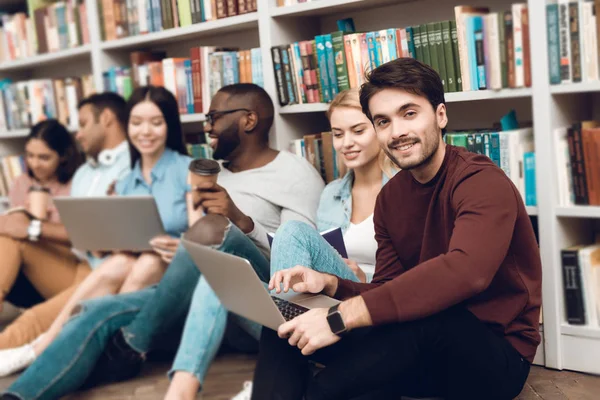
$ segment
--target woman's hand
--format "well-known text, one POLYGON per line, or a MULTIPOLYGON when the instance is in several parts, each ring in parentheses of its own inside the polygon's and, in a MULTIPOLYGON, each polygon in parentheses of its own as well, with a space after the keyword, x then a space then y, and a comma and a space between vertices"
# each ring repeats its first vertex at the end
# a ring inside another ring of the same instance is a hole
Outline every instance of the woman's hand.
POLYGON ((180 239, 171 237, 166 235, 156 237, 149 242, 155 252, 160 256, 162 260, 169 264, 170 264, 176 252, 180 242, 180 239))
POLYGON ((358 265, 355 261, 347 259, 343 259, 345 262, 353 272, 358 278, 360 282, 365 283, 366 283, 367 280, 366 275, 364 272, 358 265))

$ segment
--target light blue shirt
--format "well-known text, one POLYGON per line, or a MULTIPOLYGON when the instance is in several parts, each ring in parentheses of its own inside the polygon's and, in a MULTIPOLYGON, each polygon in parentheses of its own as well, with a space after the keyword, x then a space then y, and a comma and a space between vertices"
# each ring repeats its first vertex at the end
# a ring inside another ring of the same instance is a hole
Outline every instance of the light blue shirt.
MULTIPOLYGON (((86 163, 79 167, 72 180, 71 192, 71 196, 76 197, 93 197, 106 196, 109 188, 111 184, 127 175, 130 171, 130 155, 127 141, 124 141, 115 148, 103 150, 98 156, 98 160, 89 159, 86 163)), ((94 257, 88 252, 82 253, 78 251, 76 253, 86 259, 92 268, 96 267, 105 259, 94 257)))
POLYGON ((192 158, 167 148, 151 171, 151 181, 150 185, 144 179, 141 168, 140 160, 137 161, 132 171, 116 184, 116 193, 120 195, 152 195, 155 199, 164 229, 171 237, 178 237, 188 229, 188 220, 186 200, 186 195, 189 190, 187 183, 188 167, 192 158))
MULTIPOLYGON (((354 180, 354 174, 351 169, 344 177, 329 183, 322 192, 317 212, 317 229, 321 232, 334 228, 340 227, 344 235, 349 227, 352 211, 352 197, 351 192, 354 180)), ((389 180, 388 176, 382 172, 382 186, 386 184, 389 180)))

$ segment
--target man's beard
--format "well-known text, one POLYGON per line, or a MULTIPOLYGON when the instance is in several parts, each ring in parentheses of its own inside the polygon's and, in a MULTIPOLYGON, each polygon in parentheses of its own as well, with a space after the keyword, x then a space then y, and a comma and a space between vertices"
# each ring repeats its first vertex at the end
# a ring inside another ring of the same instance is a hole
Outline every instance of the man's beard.
POLYGON ((213 154, 213 158, 217 160, 224 160, 228 158, 239 145, 240 143, 236 126, 232 125, 220 133, 217 137, 217 145, 215 149, 213 154))

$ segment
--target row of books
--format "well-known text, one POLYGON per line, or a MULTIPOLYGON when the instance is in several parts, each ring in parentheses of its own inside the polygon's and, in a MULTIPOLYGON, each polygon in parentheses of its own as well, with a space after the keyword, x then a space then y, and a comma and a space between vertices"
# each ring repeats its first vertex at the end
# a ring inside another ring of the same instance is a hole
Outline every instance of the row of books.
POLYGON ((600 121, 582 121, 567 127, 557 128, 554 133, 556 156, 559 202, 561 206, 580 205, 600 205, 600 121))
POLYGON ((510 12, 490 13, 488 9, 460 6, 455 8, 456 20, 430 23, 399 29, 394 28, 371 32, 355 33, 336 32, 317 36, 313 39, 271 48, 280 105, 309 103, 329 102, 341 91, 362 85, 365 80, 365 74, 383 64, 400 57, 412 57, 433 67, 440 75, 446 92, 524 87, 531 86, 531 75, 529 49, 528 7, 523 4, 513 4, 510 12))
POLYGON ((165 52, 132 52, 131 57, 131 67, 113 67, 104 73, 104 86, 105 90, 117 92, 127 99, 135 87, 150 84, 157 86, 163 86, 172 92, 178 100, 181 114, 206 113, 210 104, 210 100, 219 89, 226 85, 238 83, 254 83, 263 87, 262 57, 260 48, 240 51, 204 46, 190 49, 190 58, 166 58, 165 52))
POLYGON ((600 3, 593 0, 552 0, 546 7, 548 42, 548 61, 550 76, 550 83, 554 84, 600 80, 599 69, 598 31, 599 26, 596 5, 600 3))
POLYGON ((593 327, 600 327, 600 244, 595 244, 589 245, 578 245, 561 250, 563 286, 565 303, 565 317, 568 323, 574 325, 581 325, 593 327))
POLYGON ((103 39, 110 40, 165 30, 228 17, 257 11, 257 0, 251 0, 107 0, 98 0, 99 13, 101 20, 100 26, 103 39))
POLYGON ((489 158, 504 171, 518 189, 524 201, 526 206, 537 206, 537 201, 535 176, 536 172, 533 131, 531 127, 513 130, 499 131, 459 132, 447 133, 444 138, 446 143, 463 147, 472 152, 485 155, 489 158))
POLYGON ((39 122, 51 118, 56 118, 63 124, 71 128, 78 128, 78 111, 77 106, 80 100, 94 93, 93 79, 91 75, 80 77, 70 77, 62 79, 44 79, 15 82, 8 80, 0 80, 0 131, 29 128, 39 122))
POLYGON ((87 19, 86 5, 84 0, 67 0, 56 2, 47 6, 42 6, 33 10, 29 17, 23 12, 10 15, 2 15, 1 19, 2 25, 0 32, 0 61, 10 61, 30 57, 41 54, 79 47, 90 42, 87 19))
POLYGON ((0 158, 0 197, 8 196, 9 191, 15 179, 26 171, 25 161, 23 155, 13 155, 0 158))
POLYGON ((333 146, 333 136, 331 132, 321 132, 323 133, 305 135, 302 139, 293 140, 290 144, 289 151, 308 160, 320 174, 325 182, 328 183, 345 175, 345 166, 338 160, 337 153, 333 146))

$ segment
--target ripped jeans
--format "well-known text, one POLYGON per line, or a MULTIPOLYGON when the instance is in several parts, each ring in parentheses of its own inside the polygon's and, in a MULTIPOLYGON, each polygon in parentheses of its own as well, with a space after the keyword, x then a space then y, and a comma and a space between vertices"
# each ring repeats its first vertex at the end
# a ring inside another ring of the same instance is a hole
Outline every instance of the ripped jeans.
MULTIPOLYGON (((182 370, 194 374, 201 382, 223 339, 227 322, 227 313, 201 275, 185 249, 181 246, 158 286, 133 293, 109 296, 83 302, 83 309, 66 323, 60 334, 46 350, 5 392, 23 400, 56 399, 75 391, 83 385, 90 374, 109 340, 122 327, 129 344, 142 353, 149 351, 153 341, 176 325, 187 312, 187 318, 183 336, 172 371, 182 370)), ((269 261, 250 239, 235 226, 231 226, 218 249, 248 259, 261 279, 266 282, 269 277, 269 261)), ((258 339, 260 332, 260 326, 237 317, 244 330, 258 339)))

